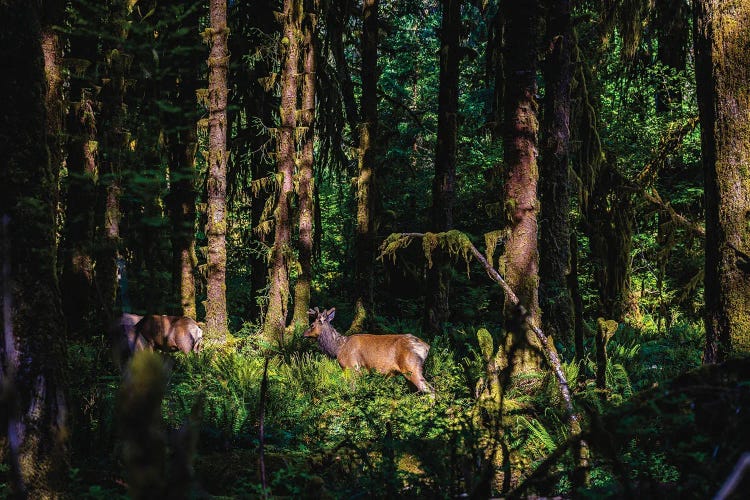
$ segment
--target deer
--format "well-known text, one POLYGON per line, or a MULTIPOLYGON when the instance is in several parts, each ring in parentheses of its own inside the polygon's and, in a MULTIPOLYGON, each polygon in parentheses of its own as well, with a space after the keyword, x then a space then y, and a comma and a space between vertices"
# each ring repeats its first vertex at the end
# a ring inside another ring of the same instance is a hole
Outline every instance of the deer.
POLYGON ((330 357, 337 359, 342 369, 352 369, 358 371, 363 368, 373 370, 385 375, 390 376, 400 373, 421 392, 434 394, 434 389, 428 384, 423 375, 423 366, 431 345, 410 334, 355 334, 348 336, 341 335, 331 324, 335 316, 335 308, 321 311, 316 308, 308 310, 311 320, 311 326, 302 334, 307 338, 316 338, 320 349, 330 357))
POLYGON ((203 331, 197 322, 190 317, 158 315, 148 315, 144 316, 128 313, 123 313, 113 326, 110 332, 113 348, 113 355, 115 363, 120 369, 124 367, 130 357, 140 350, 158 350, 166 352, 173 352, 180 351, 185 353, 199 352, 202 346, 203 331))
POLYGON ((184 353, 199 352, 202 346, 203 331, 197 322, 191 318, 182 316, 154 315, 147 315, 136 324, 135 330, 146 342, 151 349, 156 349, 166 352, 173 352, 180 351, 184 353))

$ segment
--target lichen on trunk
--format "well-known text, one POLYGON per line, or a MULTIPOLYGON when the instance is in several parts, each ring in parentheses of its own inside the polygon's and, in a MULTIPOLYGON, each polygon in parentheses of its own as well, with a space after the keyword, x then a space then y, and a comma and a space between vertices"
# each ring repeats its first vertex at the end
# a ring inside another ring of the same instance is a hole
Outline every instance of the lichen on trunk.
POLYGON ((694 32, 697 90, 701 127, 701 145, 705 179, 706 229, 705 265, 706 337, 705 362, 720 362, 733 352, 747 353, 750 349, 750 282, 747 263, 750 259, 750 229, 747 222, 750 209, 750 139, 750 88, 747 83, 750 79, 750 54, 747 49, 750 39, 750 34, 745 28, 750 22, 750 3, 738 0, 699 0, 695 2, 694 32))
MULTIPOLYGON (((503 197, 505 209, 505 223, 509 230, 501 263, 508 284, 517 294, 521 304, 535 326, 540 327, 540 315, 538 294, 539 278, 538 274, 539 260, 537 245, 537 215, 539 208, 537 193, 538 172, 537 165, 538 105, 536 101, 537 46, 539 17, 537 2, 523 2, 508 5, 505 14, 504 77, 505 84, 504 107, 504 142, 505 180, 503 197)), ((506 351, 513 358, 509 360, 513 373, 538 370, 542 361, 538 340, 520 322, 519 332, 512 326, 517 323, 517 307, 506 302, 504 313, 509 330, 506 340, 506 351)))
POLYGON ((277 173, 280 177, 275 214, 274 242, 271 251, 269 279, 269 299, 263 326, 263 335, 267 340, 284 343, 288 305, 290 295, 289 282, 289 262, 292 255, 291 242, 291 212, 290 199, 294 190, 293 182, 296 154, 295 134, 296 126, 297 96, 299 56, 299 44, 301 37, 301 29, 299 16, 301 0, 284 0, 282 17, 283 21, 283 36, 280 41, 282 66, 281 89, 280 125, 277 138, 277 173))
POLYGON ((227 71, 229 57, 227 47, 228 30, 226 18, 227 14, 227 0, 210 0, 210 26, 204 34, 212 42, 208 62, 209 75, 208 90, 209 120, 209 138, 207 192, 207 216, 206 233, 208 241, 207 268, 206 326, 205 331, 206 337, 218 342, 225 342, 228 332, 228 325, 226 291, 226 238, 228 218, 226 198, 227 188, 227 71))

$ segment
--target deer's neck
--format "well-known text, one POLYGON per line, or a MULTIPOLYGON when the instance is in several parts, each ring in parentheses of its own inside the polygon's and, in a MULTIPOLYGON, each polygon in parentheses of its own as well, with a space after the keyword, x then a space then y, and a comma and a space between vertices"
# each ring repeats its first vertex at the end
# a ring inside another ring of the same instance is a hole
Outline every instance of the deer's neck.
POLYGON ((340 334, 330 325, 324 325, 318 339, 319 346, 322 351, 331 357, 336 358, 342 346, 347 342, 348 338, 340 334))

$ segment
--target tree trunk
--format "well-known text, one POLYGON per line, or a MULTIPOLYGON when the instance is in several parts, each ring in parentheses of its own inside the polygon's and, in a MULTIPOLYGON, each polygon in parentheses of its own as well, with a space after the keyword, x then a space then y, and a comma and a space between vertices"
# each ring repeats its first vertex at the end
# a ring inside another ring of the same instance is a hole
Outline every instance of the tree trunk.
MULTIPOLYGON (((86 329, 91 324, 92 302, 94 298, 94 238, 96 195, 98 171, 96 155, 96 103, 93 98, 93 92, 83 80, 83 76, 72 71, 70 79, 70 101, 66 120, 67 150, 66 166, 68 171, 65 201, 65 225, 62 231, 60 258, 62 270, 60 283, 64 316, 71 336, 86 329)), ((93 63, 97 56, 95 43, 87 37, 74 37, 70 41, 69 57, 93 63)))
POLYGON ((96 263, 96 278, 100 301, 102 326, 110 324, 115 314, 117 293, 117 261, 121 242, 120 233, 121 212, 120 208, 121 180, 126 152, 128 135, 125 122, 125 83, 128 64, 128 55, 124 54, 122 45, 128 34, 126 20, 130 11, 126 0, 119 0, 112 5, 110 14, 111 18, 108 29, 112 30, 114 37, 105 48, 106 74, 102 81, 101 100, 101 156, 100 199, 104 200, 104 206, 100 208, 100 231, 96 263))
MULTIPOLYGON (((461 0, 442 0, 442 25, 440 31, 440 83, 438 101, 438 123, 435 171, 432 187, 432 230, 436 232, 445 232, 453 228, 453 213, 456 167, 459 65, 460 60, 461 0)), ((433 265, 428 271, 425 305, 424 326, 425 331, 432 334, 440 333, 449 316, 449 289, 448 268, 445 255, 438 251, 433 258, 433 265)))
POLYGON ((510 354, 511 373, 537 369, 542 362, 541 349, 536 338, 519 320, 519 314, 530 314, 532 324, 539 328, 538 271, 537 226, 538 201, 537 196, 537 149, 538 115, 536 96, 537 27, 539 23, 538 6, 534 1, 508 4, 505 14, 504 79, 505 83, 504 108, 504 159, 506 168, 504 200, 508 230, 508 236, 502 261, 507 283, 516 293, 525 313, 506 301, 504 312, 509 333, 505 350, 510 354))
POLYGON ((303 61, 302 106, 300 116, 300 126, 303 132, 302 147, 298 179, 299 213, 299 231, 298 256, 300 271, 295 288, 293 320, 295 324, 308 325, 308 317, 307 312, 310 307, 310 296, 312 273, 313 233, 313 165, 316 69, 315 63, 316 53, 316 35, 317 1, 307 1, 303 23, 303 61))
POLYGON ((295 141, 300 29, 300 21, 298 14, 299 0, 284 0, 283 9, 282 68, 280 118, 281 124, 277 141, 277 172, 280 177, 280 183, 275 215, 275 235, 271 258, 269 301, 264 324, 264 335, 267 339, 284 342, 289 296, 289 277, 288 272, 291 235, 290 200, 293 190, 293 181, 296 153, 295 141))
POLYGON ((540 198, 541 204, 540 245, 543 250, 540 256, 540 303, 545 333, 569 346, 573 343, 573 305, 567 279, 570 269, 570 225, 569 221, 570 197, 568 178, 569 162, 572 65, 571 60, 573 37, 572 33, 570 0, 548 0, 548 10, 546 44, 551 48, 542 67, 545 86, 545 107, 542 124, 543 140, 540 165, 540 198))
MULTIPOLYGON (((377 102, 377 84, 378 80, 377 61, 378 33, 378 0, 363 0, 363 25, 361 39, 361 77, 362 83, 361 106, 361 121, 359 127, 358 172, 356 189, 357 209, 355 244, 355 293, 364 306, 368 316, 372 316, 374 301, 373 295, 374 289, 375 224, 377 168, 376 145, 378 125, 377 102)), ((358 330, 363 325, 357 325, 358 330)))
MULTIPOLYGON (((177 133, 170 148, 170 173, 171 185, 169 201, 172 224, 172 241, 173 263, 172 271, 173 297, 180 302, 180 315, 196 319, 195 279, 194 274, 197 258, 195 252, 195 220, 196 214, 195 203, 196 193, 194 188, 195 174, 195 153, 197 145, 197 137, 195 129, 195 121, 177 133)), ((195 96, 194 89, 186 95, 195 96)))
POLYGON ((209 73, 208 90, 209 114, 209 140, 207 192, 207 220, 206 231, 208 242, 207 275, 206 326, 206 337, 221 343, 226 341, 228 326, 226 291, 226 262, 227 202, 226 197, 227 177, 227 70, 229 57, 227 47, 228 32, 226 19, 227 7, 227 0, 210 0, 210 32, 211 46, 208 62, 209 73))
MULTIPOLYGON (((198 64, 193 57, 179 58, 175 56, 174 63, 178 69, 176 86, 173 95, 179 111, 168 116, 167 140, 169 148, 170 182, 170 193, 167 197, 172 227, 172 298, 180 304, 179 314, 196 319, 196 301, 195 268, 197 264, 197 258, 195 253, 196 193, 194 185, 196 176, 195 165, 195 155, 198 141, 196 130, 196 123, 198 118, 196 101, 197 79, 196 68, 198 64)), ((200 11, 196 10, 187 20, 194 35, 186 37, 185 43, 197 43, 196 37, 200 11)))
POLYGON ((738 0, 696 0, 694 24, 697 91, 700 116, 702 154, 705 177, 706 231, 705 267, 706 337, 705 362, 711 363, 723 361, 731 352, 746 353, 750 348, 750 285, 748 277, 750 270, 750 233, 747 222, 747 215, 750 211, 750 200, 747 195, 750 190, 750 89, 747 84, 750 79, 750 58, 747 48, 750 43, 750 34, 745 28, 750 22, 750 3, 738 0))
POLYGON ((11 399, 3 402, 4 421, 8 435, 13 497, 46 498, 60 496, 68 481, 66 439, 68 433, 64 370, 66 364, 65 329, 56 274, 56 233, 55 220, 59 164, 52 164, 46 142, 48 129, 45 110, 47 87, 40 20, 41 8, 38 2, 13 0, 0 3, 0 63, 6 70, 0 81, 0 93, 5 97, 0 127, 0 149, 3 153, 2 174, 3 181, 0 185, 0 217, 2 221, 2 301, 3 339, 0 349, 3 359, 2 382, 11 399))

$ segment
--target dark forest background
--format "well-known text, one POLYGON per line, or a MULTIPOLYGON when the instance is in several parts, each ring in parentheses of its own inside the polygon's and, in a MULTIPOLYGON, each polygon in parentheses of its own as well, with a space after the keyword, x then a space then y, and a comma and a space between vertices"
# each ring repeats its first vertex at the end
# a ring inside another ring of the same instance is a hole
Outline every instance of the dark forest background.
POLYGON ((0 117, 3 319, 0 496, 99 498, 310 497, 697 497, 731 498, 742 490, 750 438, 747 427, 750 333, 750 175, 749 6, 740 0, 257 0, 0 0, 0 117), (310 309, 335 309, 340 333, 412 333, 432 345, 425 369, 435 395, 418 394, 403 378, 344 371, 305 337, 310 309), (122 313, 188 316, 203 327, 205 348, 198 354, 137 354, 122 372, 112 360, 111 331, 122 313))

